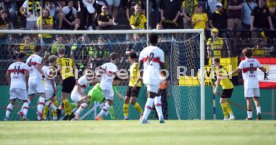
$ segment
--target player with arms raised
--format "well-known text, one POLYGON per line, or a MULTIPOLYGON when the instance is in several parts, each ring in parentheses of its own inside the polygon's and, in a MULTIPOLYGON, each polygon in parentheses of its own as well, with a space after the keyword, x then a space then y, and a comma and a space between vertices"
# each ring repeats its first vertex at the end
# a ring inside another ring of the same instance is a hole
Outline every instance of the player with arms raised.
POLYGON ((252 97, 254 100, 257 112, 257 120, 260 120, 261 118, 261 106, 259 101, 260 93, 259 86, 259 82, 257 76, 257 68, 258 68, 264 72, 266 77, 266 70, 262 66, 257 59, 251 58, 253 54, 253 51, 250 49, 244 49, 242 52, 245 57, 245 60, 241 61, 237 69, 230 73, 229 74, 228 76, 232 76, 231 75, 242 71, 242 74, 244 82, 244 94, 246 99, 247 105, 247 120, 252 120, 252 97))
POLYGON ((37 105, 37 120, 42 120, 43 118, 43 110, 45 102, 45 88, 43 84, 43 79, 42 77, 44 73, 43 74, 42 67, 42 57, 39 56, 39 55, 41 51, 41 46, 36 46, 34 49, 34 54, 33 54, 27 59, 26 63, 29 67, 30 76, 29 79, 28 83, 29 103, 34 99, 35 94, 39 94, 40 97, 39 98, 37 105))
POLYGON ((161 97, 158 93, 160 82, 161 84, 160 71, 161 69, 165 69, 164 58, 164 52, 158 46, 157 48, 158 39, 158 35, 156 34, 150 34, 149 37, 149 42, 151 46, 144 48, 140 54, 139 59, 139 68, 144 71, 140 71, 140 79, 143 78, 143 83, 146 85, 147 89, 147 101, 145 105, 145 108, 141 122, 144 124, 148 123, 148 116, 150 113, 153 107, 154 104, 159 118, 160 123, 164 123, 164 119, 162 111, 161 102, 161 97))
POLYGON ((118 69, 116 65, 117 60, 118 56, 119 55, 115 52, 112 52, 110 55, 110 62, 106 63, 102 65, 98 68, 97 67, 96 71, 99 70, 99 69, 104 71, 100 82, 100 86, 102 90, 103 96, 105 97, 105 101, 103 106, 99 114, 97 115, 96 120, 101 120, 103 115, 109 110, 110 106, 114 105, 113 104, 114 93, 113 86, 113 81, 117 74, 118 69))
POLYGON ((23 62, 25 61, 24 59, 25 55, 23 53, 19 53, 19 54, 17 57, 18 61, 13 63, 10 65, 6 74, 6 76, 7 80, 10 85, 10 102, 7 107, 6 110, 6 115, 4 120, 8 120, 16 100, 17 99, 23 101, 23 104, 21 109, 18 113, 21 119, 23 120, 27 119, 26 117, 28 109, 28 96, 27 91, 28 83, 29 71, 29 67, 23 62))
POLYGON ((72 111, 72 108, 69 102, 68 98, 74 87, 76 83, 74 72, 77 68, 76 67, 73 59, 68 57, 65 57, 65 49, 63 48, 59 48, 58 50, 58 54, 59 58, 57 60, 57 65, 58 67, 57 72, 60 72, 62 79, 62 103, 64 108, 65 114, 65 118, 64 116, 63 120, 70 120, 74 118, 74 115, 72 111))

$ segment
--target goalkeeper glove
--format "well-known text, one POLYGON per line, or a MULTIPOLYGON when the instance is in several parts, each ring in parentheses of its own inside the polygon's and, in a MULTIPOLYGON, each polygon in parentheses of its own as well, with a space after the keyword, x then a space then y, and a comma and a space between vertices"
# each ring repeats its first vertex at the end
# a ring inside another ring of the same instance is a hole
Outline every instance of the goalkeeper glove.
POLYGON ((265 72, 264 75, 264 80, 268 80, 268 72, 265 72))

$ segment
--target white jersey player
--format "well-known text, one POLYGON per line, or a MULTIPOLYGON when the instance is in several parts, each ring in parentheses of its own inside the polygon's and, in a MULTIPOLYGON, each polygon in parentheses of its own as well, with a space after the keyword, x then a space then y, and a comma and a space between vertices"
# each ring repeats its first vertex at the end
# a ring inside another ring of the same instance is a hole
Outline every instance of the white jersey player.
POLYGON ((106 63, 99 67, 103 72, 103 74, 100 82, 100 86, 102 90, 103 96, 104 96, 106 101, 103 106, 101 112, 97 115, 96 120, 101 120, 102 116, 108 111, 109 107, 113 105, 114 92, 113 89, 113 81, 115 77, 118 70, 117 66, 115 65, 117 61, 118 55, 117 53, 113 52, 110 55, 110 62, 106 63))
POLYGON ((154 104, 158 114, 160 123, 164 123, 164 119, 162 111, 161 102, 161 96, 158 94, 159 86, 161 82, 160 74, 160 70, 165 68, 164 65, 164 52, 160 48, 156 46, 158 42, 158 35, 154 34, 149 35, 149 39, 151 46, 144 48, 140 54, 139 59, 140 70, 144 70, 140 72, 143 78, 143 83, 146 85, 148 94, 147 102, 146 103, 145 108, 142 119, 142 124, 148 123, 147 119, 149 115, 154 104))
POLYGON ((46 119, 47 117, 48 111, 48 107, 49 108, 53 109, 53 120, 57 120, 60 115, 60 111, 57 109, 57 105, 58 105, 54 97, 57 92, 57 88, 55 80, 55 78, 57 74, 55 67, 57 58, 57 56, 53 55, 48 58, 49 64, 48 66, 46 65, 42 67, 42 71, 43 71, 45 78, 44 76, 45 86, 45 105, 44 109, 43 118, 46 119), (45 109, 46 107, 47 109, 45 109))
POLYGON ((24 59, 25 55, 22 53, 21 52, 18 56, 18 61, 11 64, 8 69, 6 76, 7 80, 9 81, 10 87, 10 102, 7 107, 6 110, 6 115, 4 120, 8 120, 12 110, 13 110, 14 102, 15 104, 16 99, 23 101, 23 104, 21 109, 18 113, 21 119, 26 119, 27 112, 28 108, 28 100, 27 87, 27 83, 29 75, 29 67, 23 62, 25 61, 24 59))
POLYGON ((26 62, 27 65, 29 65, 29 69, 30 75, 28 83, 29 88, 28 89, 29 97, 29 101, 32 101, 35 94, 39 94, 39 99, 37 107, 37 120, 39 120, 43 119, 43 114, 42 112, 44 107, 45 101, 45 89, 43 83, 42 74, 43 76, 42 65, 42 57, 39 56, 40 50, 41 52, 41 48, 40 46, 36 46, 34 49, 35 53, 30 56, 29 57, 26 62))
POLYGON ((257 70, 258 68, 264 72, 266 77, 266 70, 262 66, 257 59, 251 58, 253 51, 250 49, 244 49, 242 52, 245 57, 245 60, 241 61, 237 69, 235 70, 231 73, 228 75, 231 75, 239 72, 242 71, 242 74, 244 82, 244 97, 246 98, 247 104, 247 119, 250 120, 252 119, 252 98, 254 98, 255 106, 256 104, 257 115, 257 119, 260 120, 261 118, 261 108, 259 100, 260 94, 259 86, 259 82, 257 78, 257 70))

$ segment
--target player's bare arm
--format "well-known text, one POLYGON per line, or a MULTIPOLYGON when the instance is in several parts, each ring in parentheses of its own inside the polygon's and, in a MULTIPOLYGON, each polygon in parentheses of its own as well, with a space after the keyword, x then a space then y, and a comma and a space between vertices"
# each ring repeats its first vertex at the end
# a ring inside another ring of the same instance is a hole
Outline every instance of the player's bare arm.
POLYGON ((9 85, 10 85, 11 78, 10 77, 10 72, 8 70, 6 74, 6 79, 9 85))
POLYGON ((26 85, 27 90, 28 89, 28 85, 29 75, 29 71, 28 70, 24 70, 25 79, 26 85))

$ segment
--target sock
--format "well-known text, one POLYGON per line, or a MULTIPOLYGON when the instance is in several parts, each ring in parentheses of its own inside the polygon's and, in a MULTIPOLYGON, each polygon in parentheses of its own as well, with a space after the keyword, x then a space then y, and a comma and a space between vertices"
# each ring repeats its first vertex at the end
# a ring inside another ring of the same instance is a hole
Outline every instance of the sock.
POLYGON ((154 102, 155 106, 159 119, 159 120, 163 120, 164 118, 162 110, 161 97, 160 95, 159 97, 155 97, 154 102))
POLYGON ((229 114, 233 114, 232 108, 231 107, 228 101, 226 103, 227 107, 227 111, 229 114))
POLYGON ((108 103, 109 102, 105 102, 105 103, 100 112, 97 116, 98 117, 102 118, 101 117, 106 113, 104 112, 107 112, 110 107, 108 103))
POLYGON ((123 104, 123 113, 125 118, 129 117, 128 116, 129 108, 129 104, 123 104))
POLYGON ((229 117, 228 114, 228 109, 227 102, 223 102, 225 103, 221 103, 222 110, 224 115, 224 118, 228 118, 229 117))
POLYGON ((134 108, 141 114, 143 111, 139 103, 137 101, 134 105, 134 108))
POLYGON ((26 118, 27 116, 28 110, 30 102, 30 100, 26 101, 25 100, 22 106, 21 111, 24 115, 26 118))
POLYGON ((64 99, 66 100, 63 100, 64 109, 65 113, 65 115, 71 115, 72 113, 72 109, 68 99, 64 99))
POLYGON ((45 102, 45 97, 41 97, 40 95, 37 107, 37 113, 38 115, 37 119, 40 120, 42 119, 43 115, 43 110, 45 102))
POLYGON ((257 112, 257 116, 259 114, 261 114, 261 107, 259 106, 256 107, 257 112))
POLYGON ((5 118, 7 118, 8 119, 10 115, 12 110, 13 110, 13 105, 10 103, 9 103, 6 109, 6 114, 5 118))
POLYGON ((248 110, 247 113, 248 118, 252 118, 252 113, 254 113, 250 110, 248 110))
POLYGON ((112 120, 115 120, 115 116, 113 104, 108 110, 109 113, 112 120))
MULTIPOLYGON (((57 114, 56 109, 52 109, 53 120, 57 120, 57 114)), ((58 104, 58 102, 59 101, 56 100, 52 101, 52 105, 56 106, 57 108, 58 104)))
POLYGON ((85 108, 89 105, 86 103, 82 103, 78 109, 77 109, 75 113, 76 115, 80 115, 81 113, 84 109, 85 108))
POLYGON ((154 100, 153 98, 147 98, 147 103, 146 101, 145 109, 143 115, 142 120, 147 120, 149 115, 151 111, 153 106, 154 100))
POLYGON ((43 118, 46 119, 47 119, 48 111, 49 111, 49 107, 46 105, 45 104, 43 111, 43 118))

